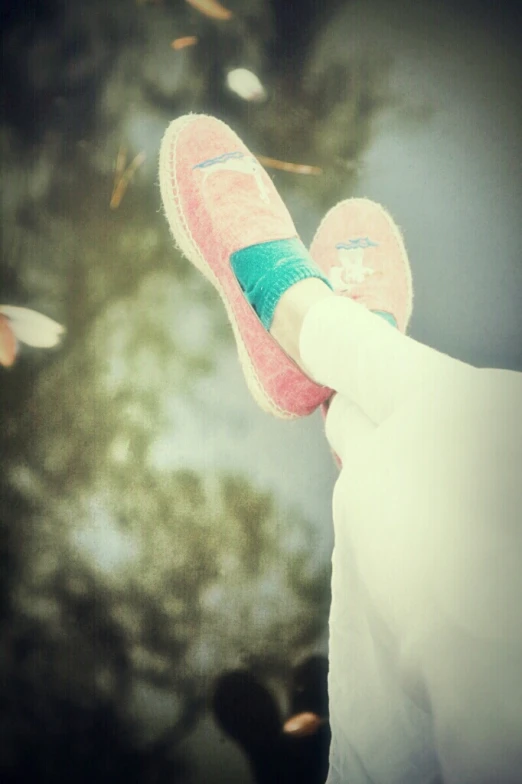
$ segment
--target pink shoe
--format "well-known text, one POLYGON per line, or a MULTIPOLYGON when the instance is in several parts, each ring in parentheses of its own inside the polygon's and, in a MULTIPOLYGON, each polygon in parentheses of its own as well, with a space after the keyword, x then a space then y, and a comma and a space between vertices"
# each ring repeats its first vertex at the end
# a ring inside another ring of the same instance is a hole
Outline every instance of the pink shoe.
MULTIPOLYGON (((400 230, 391 217, 380 204, 364 198, 354 198, 342 201, 332 208, 322 220, 310 247, 310 255, 330 281, 336 294, 354 299, 373 311, 393 317, 400 331, 405 333, 411 315, 413 298, 410 266, 400 230)), ((321 414, 326 417, 328 406, 327 401, 321 405, 321 414)), ((340 458, 334 454, 335 462, 341 467, 340 458)))
POLYGON ((248 387, 257 403, 267 412, 281 418, 294 418, 311 414, 332 392, 312 382, 284 352, 263 326, 244 294, 232 270, 229 259, 234 252, 253 245, 278 240, 295 238, 297 233, 291 218, 269 176, 235 133, 223 122, 210 116, 190 114, 172 121, 161 143, 159 173, 163 205, 175 241, 183 253, 212 283, 222 298, 235 336, 239 357, 248 387))
POLYGON ((373 311, 377 311, 393 316, 400 331, 405 333, 412 310, 412 286, 410 265, 399 228, 381 205, 365 198, 354 198, 340 202, 328 212, 321 222, 310 247, 310 255, 330 281, 336 293, 354 299, 373 311))

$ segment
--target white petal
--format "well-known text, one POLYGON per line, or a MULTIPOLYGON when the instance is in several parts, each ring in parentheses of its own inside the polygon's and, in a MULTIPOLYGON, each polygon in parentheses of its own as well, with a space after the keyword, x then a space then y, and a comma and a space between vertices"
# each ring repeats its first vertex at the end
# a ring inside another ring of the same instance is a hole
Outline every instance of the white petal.
POLYGON ((0 313, 4 314, 9 320, 14 334, 19 341, 31 346, 41 348, 49 348, 57 345, 60 341, 61 337, 65 331, 64 327, 46 316, 26 308, 6 305, 0 305, 0 313))
POLYGON ((266 95, 265 89, 256 75, 252 72, 243 68, 239 68, 230 71, 227 75, 227 84, 230 89, 242 98, 249 101, 260 101, 265 99, 266 95))

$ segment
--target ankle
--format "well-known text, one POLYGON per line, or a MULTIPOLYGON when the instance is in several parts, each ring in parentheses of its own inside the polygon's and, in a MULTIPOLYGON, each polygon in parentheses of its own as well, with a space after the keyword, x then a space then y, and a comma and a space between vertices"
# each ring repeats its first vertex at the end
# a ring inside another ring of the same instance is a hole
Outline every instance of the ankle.
POLYGON ((270 328, 270 333, 289 357, 306 373, 308 373, 301 360, 299 348, 299 341, 302 324, 306 315, 311 307, 319 301, 327 297, 335 296, 332 290, 321 280, 317 278, 308 278, 298 282, 289 288, 281 297, 274 311, 273 319, 270 328))

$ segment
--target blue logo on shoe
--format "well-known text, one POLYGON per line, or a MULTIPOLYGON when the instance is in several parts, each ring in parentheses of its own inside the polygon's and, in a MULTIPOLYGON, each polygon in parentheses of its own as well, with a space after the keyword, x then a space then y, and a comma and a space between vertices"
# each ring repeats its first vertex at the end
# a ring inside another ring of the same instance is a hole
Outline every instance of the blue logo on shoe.
POLYGON ((192 169, 202 168, 200 169, 206 168, 218 164, 222 164, 229 160, 236 159, 242 159, 246 157, 245 153, 239 151, 233 152, 225 153, 219 156, 207 160, 195 165, 192 169))
POLYGON ((193 170, 198 169, 203 170, 204 182, 206 181, 207 177, 219 171, 233 171, 254 176, 262 200, 268 203, 270 200, 266 185, 262 176, 262 168, 255 157, 246 154, 241 151, 225 153, 221 155, 204 161, 193 166, 193 170))
POLYGON ((338 265, 331 266, 329 275, 330 281, 335 291, 344 292, 350 292, 355 285, 364 283, 366 278, 375 274, 375 269, 364 264, 364 253, 367 248, 373 247, 377 247, 378 243, 373 242, 367 237, 350 239, 347 243, 339 243, 336 245, 338 265))
POLYGON ((358 249, 362 248, 363 249, 371 247, 378 247, 378 243, 371 241, 366 235, 366 237, 350 239, 347 243, 338 243, 336 246, 337 249, 344 249, 349 250, 358 249))

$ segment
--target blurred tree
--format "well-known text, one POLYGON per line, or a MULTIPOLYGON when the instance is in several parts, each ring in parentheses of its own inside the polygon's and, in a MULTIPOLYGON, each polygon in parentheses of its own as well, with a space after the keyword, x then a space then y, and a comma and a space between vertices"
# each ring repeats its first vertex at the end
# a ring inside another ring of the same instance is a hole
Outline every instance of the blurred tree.
MULTIPOLYGON (((293 514, 276 509, 271 499, 237 477, 204 476, 159 468, 151 457, 157 438, 175 437, 178 413, 172 401, 188 395, 197 376, 212 370, 212 360, 228 330, 215 297, 173 248, 162 217, 151 209, 158 194, 138 184, 117 211, 108 211, 106 183, 84 163, 81 152, 52 177, 45 196, 26 194, 24 215, 30 222, 8 224, 16 290, 35 293, 30 301, 67 324, 67 340, 56 353, 26 352, 11 372, 2 374, 1 409, 3 575, 6 594, 2 632, 6 655, 1 664, 1 676, 8 685, 4 697, 5 736, 2 751, 14 771, 24 771, 27 747, 45 768, 45 753, 57 755, 56 767, 65 763, 56 744, 69 743, 65 726, 98 742, 88 729, 100 709, 122 736, 121 744, 175 746, 194 726, 204 708, 209 684, 218 672, 249 659, 291 660, 313 642, 325 624, 329 567, 314 564, 314 528, 293 514)), ((81 765, 81 752, 72 751, 68 764, 81 765)))
POLYGON ((0 384, 0 543, 2 602, 0 677, 3 683, 1 758, 14 771, 41 779, 46 764, 57 781, 61 767, 82 767, 94 747, 111 770, 97 726, 104 721, 115 748, 171 748, 191 730, 203 710, 210 682, 222 670, 242 666, 281 673, 313 646, 326 624, 329 565, 315 558, 316 529, 237 476, 206 475, 161 469, 152 456, 159 439, 176 439, 180 399, 189 400, 195 379, 211 371, 220 345, 231 336, 216 295, 174 248, 161 213, 156 178, 156 154, 162 131, 172 117, 187 111, 213 111, 232 123, 257 153, 323 165, 324 178, 277 177, 283 192, 298 189, 320 207, 327 196, 347 195, 352 175, 338 161, 357 156, 366 144, 369 117, 363 94, 378 94, 378 72, 353 69, 339 98, 331 87, 347 75, 312 63, 288 80, 278 67, 272 12, 262 0, 229 3, 235 20, 224 30, 183 3, 137 4, 97 0, 88 6, 76 3, 21 3, 15 12, 3 13, 0 160, 2 168, 2 300, 38 309, 67 326, 66 342, 57 352, 26 351, 0 384), (267 86, 270 101, 255 108, 226 92, 224 75, 229 67, 253 67, 267 86), (142 150, 147 156, 117 209, 109 209, 116 155, 124 147, 130 160, 142 150), (196 33, 198 46, 174 53, 171 39, 196 33), (58 738, 71 748, 69 761, 60 756, 58 738), (90 752, 79 750, 79 737, 88 738, 90 752))

